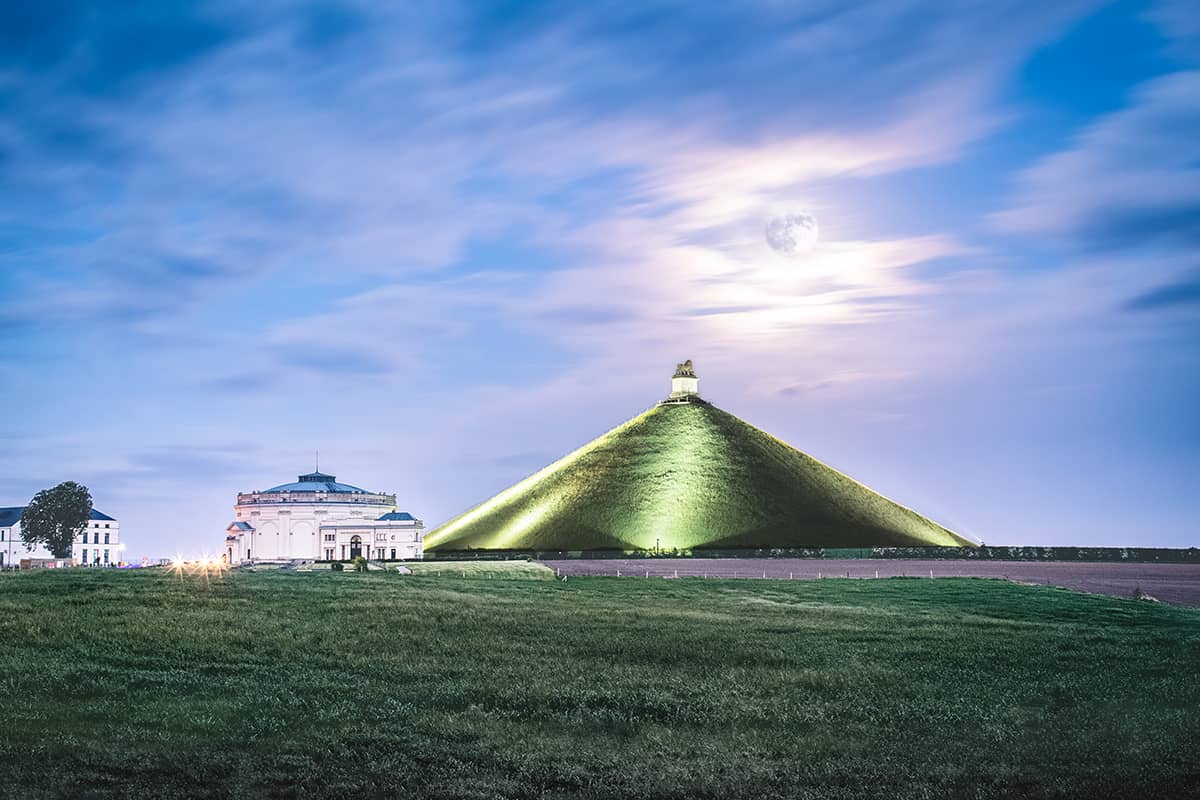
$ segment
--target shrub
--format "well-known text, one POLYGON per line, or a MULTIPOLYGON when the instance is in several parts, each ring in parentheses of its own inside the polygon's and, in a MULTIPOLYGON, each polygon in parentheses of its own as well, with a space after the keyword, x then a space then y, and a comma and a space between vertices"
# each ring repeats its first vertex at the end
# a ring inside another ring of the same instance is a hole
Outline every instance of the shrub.
POLYGON ((333 562, 330 566, 331 570, 335 572, 342 572, 345 566, 340 562, 333 562))
POLYGON ((353 569, 357 572, 368 572, 368 563, 365 557, 359 556, 353 559, 353 569))

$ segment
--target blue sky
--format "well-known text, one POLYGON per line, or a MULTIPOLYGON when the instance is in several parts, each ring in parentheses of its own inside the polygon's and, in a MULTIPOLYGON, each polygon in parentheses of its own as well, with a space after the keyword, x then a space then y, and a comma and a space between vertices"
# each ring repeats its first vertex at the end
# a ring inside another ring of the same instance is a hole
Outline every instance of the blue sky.
POLYGON ((53 3, 0 5, 0 367, 4 370, 0 504, 16 504, 61 479, 86 482, 100 508, 121 518, 130 556, 216 552, 237 492, 284 482, 311 468, 313 450, 342 481, 399 494, 401 507, 436 525, 660 399, 677 360, 695 359, 705 395, 721 406, 941 522, 989 543, 1193 546, 1200 543, 1200 74, 1200 22, 1184 2, 799 3, 453 4, 395 10, 378 3, 259 3, 53 3), (766 219, 781 208, 814 213, 822 228, 817 249, 797 259, 773 253, 762 238, 766 219))

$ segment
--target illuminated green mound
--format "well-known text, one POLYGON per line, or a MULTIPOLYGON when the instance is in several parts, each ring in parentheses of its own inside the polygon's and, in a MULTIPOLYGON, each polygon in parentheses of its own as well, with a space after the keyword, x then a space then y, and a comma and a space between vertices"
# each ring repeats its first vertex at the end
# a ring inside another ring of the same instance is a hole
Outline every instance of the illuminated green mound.
POLYGON ((826 465, 712 405, 696 402, 657 406, 609 432, 430 533, 425 541, 426 550, 503 549, 561 550, 737 548, 758 548, 965 545, 975 544, 889 500, 826 465))

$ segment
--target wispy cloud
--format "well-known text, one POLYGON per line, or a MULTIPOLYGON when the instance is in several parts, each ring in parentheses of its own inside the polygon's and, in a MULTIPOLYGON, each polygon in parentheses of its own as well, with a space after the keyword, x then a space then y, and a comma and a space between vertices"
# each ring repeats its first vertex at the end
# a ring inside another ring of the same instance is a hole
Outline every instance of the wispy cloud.
POLYGON ((1183 279, 1159 286, 1136 296, 1125 303, 1124 308, 1133 311, 1141 311, 1200 306, 1200 275, 1194 274, 1183 279))
POLYGON ((426 15, 354 6, 281 14, 220 2, 187 14, 147 9, 101 22, 81 7, 9 27, 26 45, 11 54, 6 95, 9 125, 0 127, 0 147, 8 154, 7 186, 42 206, 35 226, 57 241, 51 248, 4 260, 30 308, 29 321, 54 323, 54 308, 73 319, 100 312, 117 325, 205 301, 211 284, 232 288, 279 270, 364 273, 388 279, 456 262, 470 239, 529 220, 570 225, 543 195, 608 168, 632 169, 630 192, 607 201, 687 206, 665 222, 681 230, 727 223, 754 212, 776 192, 814 178, 846 173, 887 171, 949 158, 998 119, 977 101, 997 71, 1079 9, 1024 12, 987 40, 987 57, 961 44, 963 35, 990 27, 1001 10, 945 11, 930 25, 910 28, 890 4, 734 13, 695 9, 683 29, 677 8, 649 13, 690 36, 664 41, 659 28, 618 9, 553 15, 517 12, 507 21, 481 9, 426 15), (890 43, 870 65, 868 41, 890 43), (847 133, 865 123, 873 139, 847 133), (155 43, 153 47, 127 48, 130 39, 155 43))
POLYGON ((1200 247, 1200 138, 1193 133, 1200 128, 1200 72, 1188 71, 1167 75, 1138 88, 1130 106, 1089 126, 1076 139, 1071 148, 1044 159, 1021 176, 1021 193, 1015 206, 995 215, 995 222, 1006 231, 1053 235, 1083 249, 1117 249, 1161 243, 1200 247))

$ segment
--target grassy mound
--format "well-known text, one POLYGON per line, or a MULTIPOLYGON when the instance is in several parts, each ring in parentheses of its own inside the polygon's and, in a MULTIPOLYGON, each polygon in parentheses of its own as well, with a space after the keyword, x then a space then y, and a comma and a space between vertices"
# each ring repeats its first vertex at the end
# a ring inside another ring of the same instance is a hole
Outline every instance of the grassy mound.
POLYGON ((712 405, 696 403, 654 407, 430 533, 425 541, 426 550, 491 549, 574 550, 691 549, 702 547, 767 547, 959 546, 973 543, 874 492, 832 468, 712 405))
POLYGON ((353 581, 327 573, 236 573, 208 578, 164 572, 48 571, 0 578, 0 668, 7 700, 0 704, 0 797, 159 798, 163 797, 700 798, 1026 798, 1195 796, 1200 735, 1200 611, 982 580, 730 581, 571 578, 567 582, 418 578, 366 572, 353 581))

